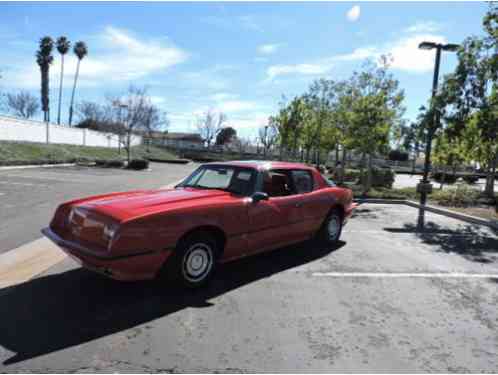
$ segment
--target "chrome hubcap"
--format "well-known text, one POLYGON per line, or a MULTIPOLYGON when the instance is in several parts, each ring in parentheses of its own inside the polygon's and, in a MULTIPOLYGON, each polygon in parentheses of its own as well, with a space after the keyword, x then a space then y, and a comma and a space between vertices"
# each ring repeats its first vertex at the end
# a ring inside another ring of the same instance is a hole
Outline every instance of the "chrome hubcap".
POLYGON ((332 241, 336 240, 339 234, 340 226, 340 218, 335 215, 333 215, 330 219, 328 223, 328 232, 329 240, 333 240, 332 241))
POLYGON ((213 263, 213 256, 212 249, 206 244, 202 243, 198 243, 191 246, 185 254, 183 260, 183 264, 182 268, 183 276, 188 280, 192 282, 199 282, 208 275, 212 267, 213 263))

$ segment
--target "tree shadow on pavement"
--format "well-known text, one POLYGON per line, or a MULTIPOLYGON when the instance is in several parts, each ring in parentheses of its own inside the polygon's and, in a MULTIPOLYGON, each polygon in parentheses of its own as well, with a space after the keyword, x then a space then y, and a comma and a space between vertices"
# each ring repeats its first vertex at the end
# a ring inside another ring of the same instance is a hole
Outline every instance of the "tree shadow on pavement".
POLYGON ((352 216, 352 218, 374 219, 378 218, 378 215, 375 213, 379 211, 377 210, 376 210, 368 208, 363 208, 360 206, 354 210, 352 216))
POLYGON ((419 230, 416 224, 408 223, 404 223, 401 228, 384 228, 384 230, 394 233, 413 233, 425 243, 434 247, 436 251, 447 253, 455 253, 460 255, 471 261, 483 263, 491 263, 498 260, 498 239, 496 236, 496 231, 487 228, 488 232, 484 231, 481 226, 467 224, 458 226, 454 228, 437 224, 433 222, 427 222, 422 230, 419 230))
POLYGON ((6 365, 12 364, 90 341, 140 325, 190 307, 208 307, 213 304, 209 300, 243 286, 294 267, 300 266, 321 258, 342 247, 346 243, 340 242, 334 247, 320 245, 313 241, 251 257, 221 266, 210 284, 204 288, 194 291, 187 291, 173 285, 162 285, 158 282, 143 282, 127 283, 114 281, 80 268, 53 275, 43 276, 9 288, 0 289, 0 345, 16 354, 2 363, 6 365))

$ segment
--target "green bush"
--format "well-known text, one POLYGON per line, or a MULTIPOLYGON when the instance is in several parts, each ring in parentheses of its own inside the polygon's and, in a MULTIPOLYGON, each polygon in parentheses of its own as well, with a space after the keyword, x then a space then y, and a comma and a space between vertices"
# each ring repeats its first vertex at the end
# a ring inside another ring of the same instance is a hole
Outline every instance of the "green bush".
POLYGON ((148 158, 146 159, 152 162, 166 163, 181 164, 187 164, 191 161, 188 159, 168 159, 152 158, 148 158))
POLYGON ((442 182, 447 184, 451 184, 455 183, 458 177, 459 176, 455 175, 449 173, 437 172, 433 172, 431 175, 432 179, 440 183, 442 182), (443 179, 443 174, 444 176, 444 182, 443 179))
POLYGON ((147 169, 149 166, 149 162, 148 160, 140 159, 132 159, 129 163, 127 167, 127 168, 135 170, 140 170, 147 169))
POLYGON ((439 204, 445 206, 463 207, 476 205, 480 197, 480 192, 476 189, 462 185, 458 185, 456 189, 440 190, 436 190, 430 195, 430 199, 435 201, 439 204))
POLYGON ((479 176, 475 175, 466 175, 462 176, 463 180, 469 184, 474 184, 479 180, 479 176))
POLYGON ((374 168, 372 171, 372 186, 375 187, 382 187, 391 188, 394 182, 395 178, 395 174, 393 170, 389 168, 374 168))
POLYGON ((95 162, 97 167, 112 168, 120 168, 124 167, 124 161, 119 159, 96 159, 95 162))

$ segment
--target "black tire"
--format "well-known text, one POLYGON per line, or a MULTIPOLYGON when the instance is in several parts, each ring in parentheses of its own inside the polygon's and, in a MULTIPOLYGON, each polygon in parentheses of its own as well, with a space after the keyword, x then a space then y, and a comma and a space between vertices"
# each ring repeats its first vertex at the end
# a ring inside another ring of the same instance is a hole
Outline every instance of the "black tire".
POLYGON ((198 288, 207 284, 211 278, 215 269, 219 252, 218 245, 214 237, 208 233, 202 232, 198 232, 192 234, 181 240, 171 258, 163 271, 163 275, 168 279, 172 279, 179 282, 183 286, 192 289, 198 288))
POLYGON ((339 241, 342 231, 342 226, 343 222, 342 215, 341 211, 337 209, 333 209, 328 215, 322 225, 317 237, 323 243, 332 245, 335 244, 339 241))

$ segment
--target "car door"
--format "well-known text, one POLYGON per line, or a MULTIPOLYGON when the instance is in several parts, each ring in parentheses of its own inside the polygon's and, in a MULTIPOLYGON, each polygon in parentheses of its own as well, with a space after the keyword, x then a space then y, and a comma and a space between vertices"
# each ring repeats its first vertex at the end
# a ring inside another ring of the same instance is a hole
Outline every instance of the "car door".
POLYGON ((262 172, 261 184, 259 190, 268 194, 269 199, 250 203, 248 211, 250 228, 248 236, 249 252, 254 253, 276 248, 304 240, 306 236, 304 229, 302 225, 303 220, 301 208, 302 198, 295 191, 288 171, 284 170, 271 170, 262 172))
POLYGON ((291 171, 292 180, 297 194, 299 194, 302 198, 300 209, 303 220, 302 225, 305 232, 310 236, 314 234, 318 230, 330 208, 330 202, 323 190, 315 189, 314 182, 314 177, 312 171, 308 170, 300 170, 296 169, 291 171))

